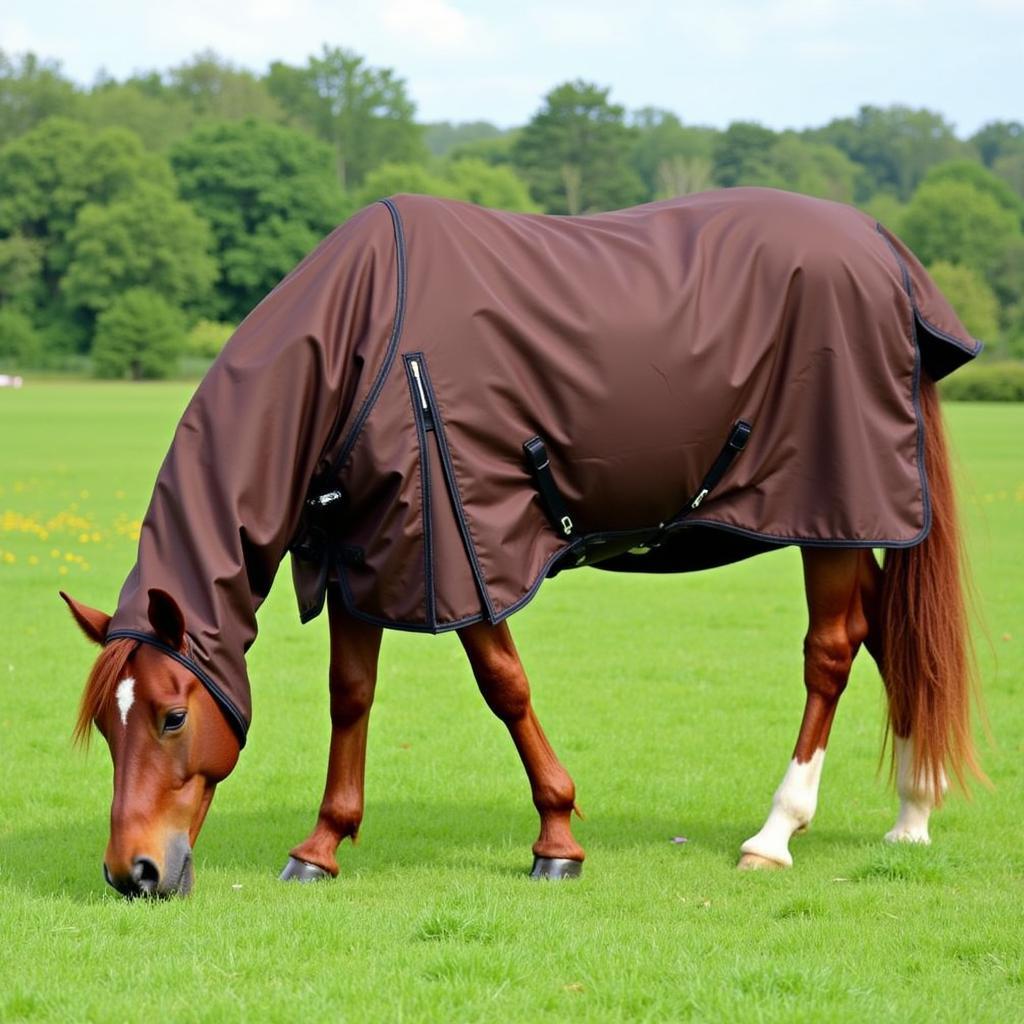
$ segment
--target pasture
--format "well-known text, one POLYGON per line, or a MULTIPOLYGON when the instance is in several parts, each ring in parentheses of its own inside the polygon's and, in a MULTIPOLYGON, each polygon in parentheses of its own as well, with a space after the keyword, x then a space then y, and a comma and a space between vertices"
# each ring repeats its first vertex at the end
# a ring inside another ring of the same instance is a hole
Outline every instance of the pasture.
POLYGON ((830 742, 818 813, 810 833, 793 841, 794 870, 741 875, 734 868, 740 843, 759 828, 793 747, 803 703, 801 640, 805 626, 799 554, 791 549, 709 573, 668 578, 618 576, 586 570, 552 580, 512 623, 545 729, 575 780, 585 819, 574 830, 589 854, 580 882, 535 884, 526 878, 537 823, 525 777, 505 729, 484 707, 455 638, 387 634, 369 740, 366 817, 359 844, 342 846, 338 881, 304 888, 275 881, 289 849, 307 834, 320 800, 328 738, 326 617, 299 627, 286 566, 261 616, 261 636, 250 656, 255 721, 239 767, 220 790, 196 849, 196 890, 189 901, 126 904, 102 883, 111 772, 101 739, 85 754, 69 746, 70 725, 93 652, 78 634, 56 590, 112 612, 154 476, 190 386, 33 383, 0 398, 0 1020, 682 1021, 1007 1021, 1024 1019, 1024 454, 1024 405, 949 405, 946 410, 961 463, 964 512, 988 636, 978 638, 993 741, 980 744, 995 789, 953 799, 933 819, 931 848, 890 847, 880 840, 895 818, 896 798, 877 770, 883 716, 880 680, 866 655, 859 657, 830 742))

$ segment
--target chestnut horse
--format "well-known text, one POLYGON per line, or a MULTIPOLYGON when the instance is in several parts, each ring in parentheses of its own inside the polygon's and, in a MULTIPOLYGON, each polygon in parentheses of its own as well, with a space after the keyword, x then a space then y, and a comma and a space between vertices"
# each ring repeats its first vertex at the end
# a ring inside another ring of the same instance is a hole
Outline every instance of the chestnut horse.
MULTIPOLYGON (((762 829, 741 845, 740 868, 791 866, 789 839, 811 823, 831 725, 854 658, 863 644, 878 665, 886 689, 899 812, 886 840, 928 843, 929 812, 944 798, 948 769, 962 784, 968 775, 979 775, 969 724, 973 667, 963 591, 961 544, 948 457, 935 385, 921 380, 926 470, 935 514, 929 535, 915 547, 887 551, 883 571, 869 549, 806 548, 802 551, 809 624, 804 647, 805 708, 793 754, 762 829)), ((218 783, 230 773, 239 755, 239 740, 219 706, 193 673, 158 647, 125 638, 111 640, 100 654, 87 683, 76 727, 77 738, 86 740, 94 723, 109 744, 115 772, 110 837, 104 861, 106 879, 128 896, 188 893, 193 883, 192 851, 218 783)), ((313 832, 293 849, 282 877, 306 880, 338 875, 337 849, 344 838, 355 838, 363 816, 363 781, 368 722, 376 684, 381 628, 351 616, 334 588, 329 594, 331 739, 325 791, 313 832)), ((569 877, 578 874, 585 854, 570 830, 575 798, 574 783, 556 757, 533 710, 528 683, 507 623, 470 625, 457 631, 484 699, 509 730, 524 765, 541 822, 534 848, 534 877, 569 877)), ((185 649, 187 624, 173 596, 155 588, 149 592, 149 625, 168 653, 185 649)), ((105 644, 111 617, 63 595, 85 636, 100 646, 105 644)))

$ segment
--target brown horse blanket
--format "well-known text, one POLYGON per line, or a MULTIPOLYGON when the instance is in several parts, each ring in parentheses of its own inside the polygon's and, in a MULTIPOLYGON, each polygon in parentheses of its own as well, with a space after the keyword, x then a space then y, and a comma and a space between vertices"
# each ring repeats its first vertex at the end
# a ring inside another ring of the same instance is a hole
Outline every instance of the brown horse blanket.
POLYGON ((243 737, 251 714, 244 653, 256 635, 256 613, 288 548, 303 621, 318 615, 332 580, 353 614, 390 627, 437 632, 481 620, 497 622, 530 600, 546 575, 584 563, 625 571, 682 571, 730 562, 783 544, 903 547, 921 542, 931 524, 918 393, 921 372, 939 379, 980 350, 913 255, 871 218, 843 205, 768 189, 722 190, 585 218, 517 215, 429 197, 400 196, 365 209, 332 233, 244 322, 198 388, 178 427, 142 527, 138 560, 123 589, 111 633, 152 642, 146 614, 148 588, 169 590, 184 609, 189 639, 183 658, 219 699, 243 737))

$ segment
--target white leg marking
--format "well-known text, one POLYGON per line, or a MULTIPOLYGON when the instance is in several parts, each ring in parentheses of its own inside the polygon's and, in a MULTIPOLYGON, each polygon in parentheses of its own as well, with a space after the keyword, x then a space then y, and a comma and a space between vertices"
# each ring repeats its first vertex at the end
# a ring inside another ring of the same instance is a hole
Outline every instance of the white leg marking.
POLYGON ((118 684, 116 695, 116 699, 122 723, 126 728, 128 714, 135 701, 134 686, 135 688, 135 681, 133 677, 127 677, 118 684))
POLYGON ((792 866, 792 858, 788 847, 789 839, 797 830, 808 826, 815 812, 820 781, 825 753, 825 749, 817 749, 810 761, 802 764, 795 759, 791 761, 782 781, 774 795, 770 812, 762 829, 741 846, 742 853, 751 853, 786 866, 792 866))
MULTIPOLYGON (((930 813, 935 803, 935 795, 931 781, 912 777, 912 745, 910 740, 896 736, 894 741, 897 763, 897 790, 900 800, 899 814, 894 826, 884 837, 891 842, 913 842, 926 844, 930 843, 928 827, 930 813)), ((948 784, 943 773, 942 782, 942 792, 946 791, 948 784)))

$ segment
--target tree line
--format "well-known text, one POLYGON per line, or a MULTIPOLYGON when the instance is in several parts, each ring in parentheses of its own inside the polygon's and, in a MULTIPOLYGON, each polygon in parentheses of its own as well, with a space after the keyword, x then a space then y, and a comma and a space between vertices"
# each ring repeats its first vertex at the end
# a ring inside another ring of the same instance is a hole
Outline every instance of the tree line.
POLYGON ((175 371, 183 354, 197 367, 215 354, 235 325, 328 231, 365 204, 398 191, 431 193, 510 210, 571 214, 594 212, 711 188, 765 185, 856 204, 904 238, 930 270, 971 330, 999 356, 1024 358, 1024 124, 993 121, 963 140, 939 113, 900 106, 864 106, 854 115, 801 131, 774 131, 756 123, 736 122, 721 130, 689 123, 662 106, 627 111, 599 84, 573 80, 553 87, 527 125, 503 131, 488 122, 421 124, 402 78, 342 48, 326 47, 302 66, 275 62, 260 76, 206 52, 177 67, 116 80, 102 75, 88 88, 77 87, 52 60, 0 52, 0 368, 83 369, 107 377, 159 377, 175 371))

